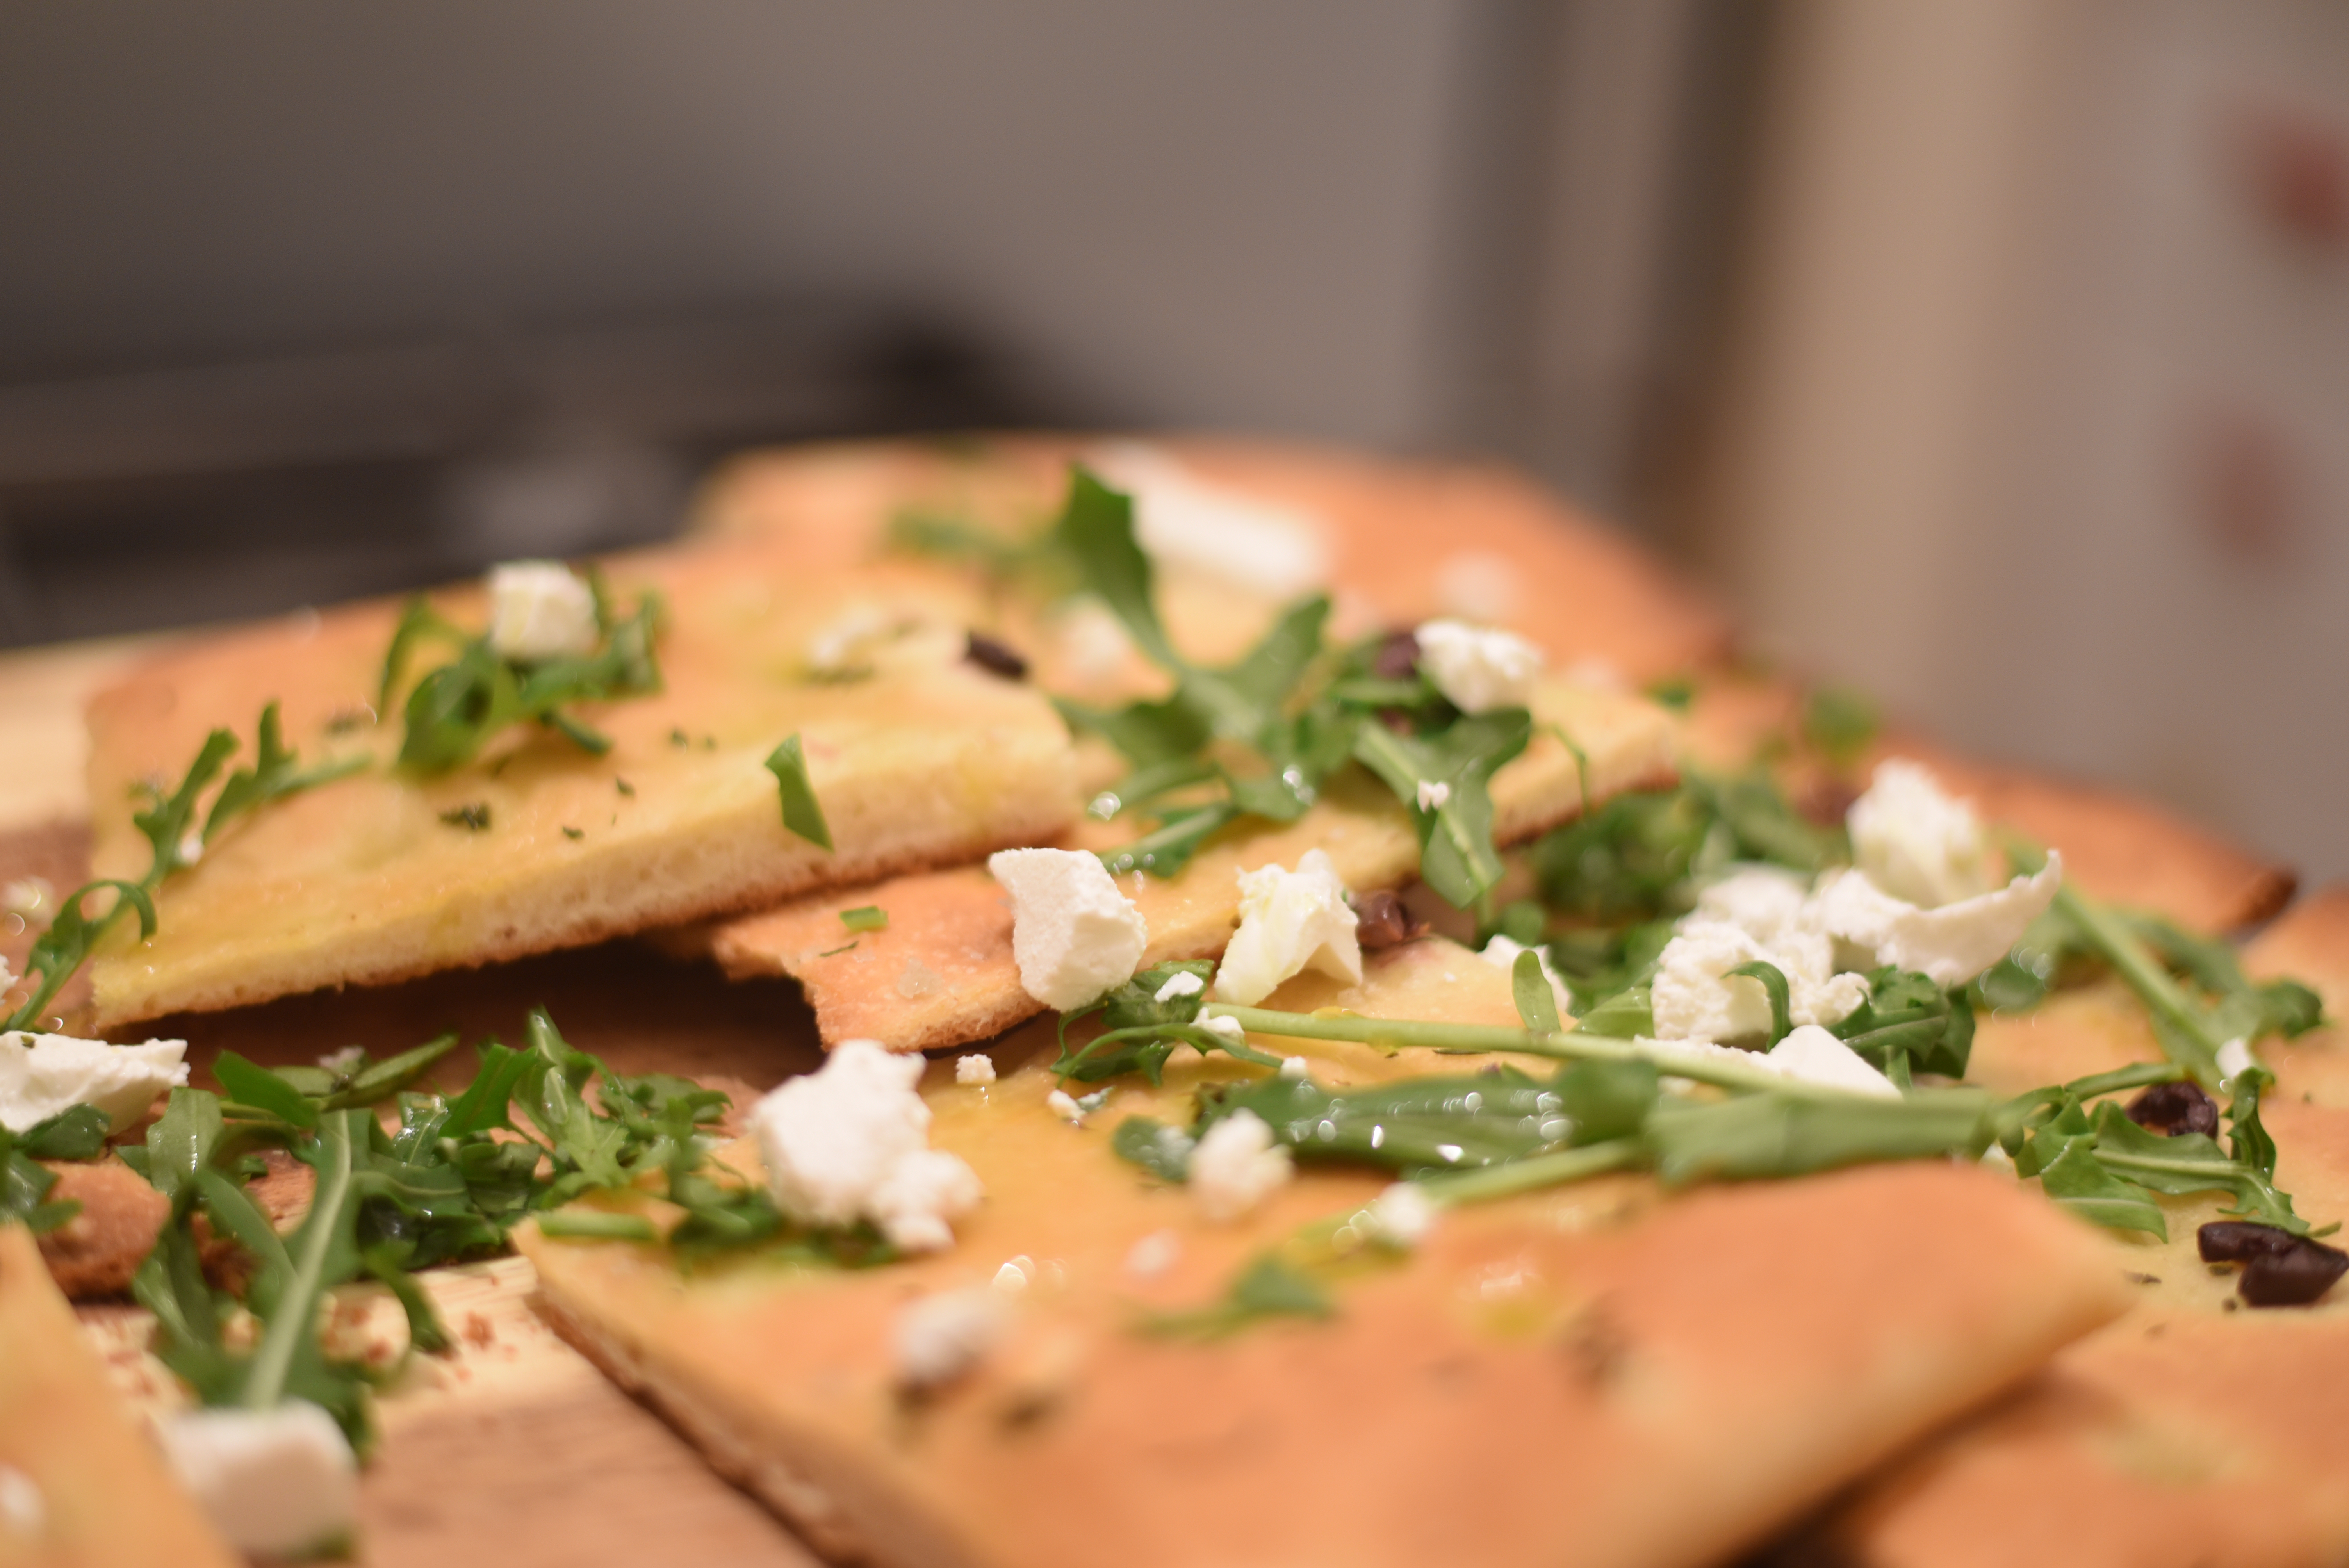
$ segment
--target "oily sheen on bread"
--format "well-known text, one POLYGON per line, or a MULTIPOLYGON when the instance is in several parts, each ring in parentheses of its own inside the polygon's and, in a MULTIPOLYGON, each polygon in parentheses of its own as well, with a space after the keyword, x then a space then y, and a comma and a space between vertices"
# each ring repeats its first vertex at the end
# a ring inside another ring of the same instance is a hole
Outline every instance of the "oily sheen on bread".
MULTIPOLYGON (((709 927, 693 938, 733 976, 788 975, 802 982, 826 1042, 867 1037, 899 1050, 935 1049, 984 1039, 1042 1009, 1021 987, 1012 952, 1012 923, 1002 891, 980 867, 910 875, 849 892, 815 894, 709 927), (846 951, 840 912, 866 904, 889 912, 888 929, 862 936, 846 951)), ((1322 849, 1347 886, 1364 891, 1400 886, 1416 875, 1419 850, 1405 810, 1381 785, 1356 773, 1334 779, 1323 799, 1291 824, 1240 823, 1213 840, 1174 878, 1129 875, 1120 885, 1143 914, 1151 935, 1144 964, 1220 954, 1237 918, 1239 873, 1271 862, 1292 868, 1307 850, 1322 849)), ((1547 681, 1536 694, 1537 735, 1524 754, 1497 771, 1492 784, 1495 842, 1504 845, 1531 838, 1595 801, 1671 780, 1672 729, 1662 711, 1640 699, 1547 681), (1551 727, 1573 738, 1588 767, 1588 778, 1551 727)), ((1070 838, 1075 847, 1106 850, 1134 836, 1124 824, 1084 821, 1070 838)))
MULTIPOLYGON (((1074 814, 1076 779, 1065 727, 1041 695, 961 658, 966 628, 987 624, 986 605, 958 577, 906 564, 818 573, 772 548, 736 546, 654 553, 612 563, 612 591, 625 605, 647 588, 665 595, 667 624, 657 644, 666 688, 584 713, 614 744, 595 758, 551 730, 516 727, 469 766, 428 778, 394 766, 400 723, 370 708, 397 608, 369 604, 233 634, 156 659, 92 702, 93 861, 99 875, 139 877, 150 851, 130 820, 139 782, 177 779, 213 726, 234 727, 249 748, 262 706, 282 703, 286 738, 306 761, 364 751, 366 771, 275 803, 227 832, 161 891, 154 939, 120 930, 91 968, 98 1026, 353 983, 378 983, 603 939, 1051 837, 1074 814), (917 631, 903 643, 918 653, 850 681, 814 678, 810 646, 849 614, 917 631), (830 851, 786 830, 768 754, 789 735, 802 735, 808 772, 834 840, 830 851)), ((471 591, 445 595, 442 610, 460 626, 479 627, 486 612, 471 591)))
MULTIPOLYGON (((521 1237, 560 1328, 826 1551, 888 1566, 1133 1564, 1702 1563, 1762 1536, 1929 1429, 2005 1387, 2127 1305, 2104 1243, 2011 1182, 1941 1163, 1666 1197, 1647 1178, 1619 1177, 1448 1215, 1418 1253, 1342 1283, 1332 1320, 1266 1324, 1209 1342, 1138 1332, 1143 1312, 1210 1300, 1249 1255, 1309 1221, 1361 1204, 1381 1179, 1357 1171, 1309 1169, 1242 1224, 1211 1224, 1184 1191, 1149 1183, 1109 1154, 1109 1129, 1125 1113, 1170 1114, 1201 1079, 1236 1070, 1216 1059, 1171 1068, 1164 1089, 1125 1085, 1081 1129, 1051 1114, 1040 1061, 983 1087, 958 1087, 944 1063, 931 1072, 932 1142, 968 1159, 988 1190, 949 1253, 873 1271, 721 1270, 683 1277, 657 1248, 521 1237), (968 1378, 917 1399, 895 1386, 890 1342, 897 1312, 922 1294, 985 1284, 1013 1259, 1035 1271, 1004 1341, 968 1378), (1163 1273, 1129 1267, 1136 1241, 1162 1233, 1163 1273)), ((1276 1006, 1497 1023, 1512 1016, 1506 974, 1454 944, 1430 938, 1376 954, 1361 986, 1302 976, 1277 994, 1276 1006)), ((1431 1052, 1266 1040, 1306 1056, 1320 1082, 1357 1082, 1444 1066, 1431 1052)), ((1006 1069, 1050 1034, 1039 1024, 995 1050, 1006 1069)))

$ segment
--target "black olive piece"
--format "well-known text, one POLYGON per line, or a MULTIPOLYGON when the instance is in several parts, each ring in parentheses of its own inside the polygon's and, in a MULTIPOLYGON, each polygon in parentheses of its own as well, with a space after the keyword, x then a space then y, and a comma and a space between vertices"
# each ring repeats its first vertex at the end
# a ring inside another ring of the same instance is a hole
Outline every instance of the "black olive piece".
POLYGON ((1426 925, 1413 919, 1396 893, 1382 890, 1360 896, 1356 905, 1358 943, 1364 951, 1375 951, 1400 944, 1424 934, 1426 925))
POLYGON ((2304 1237, 2296 1237, 2291 1250, 2255 1257, 2246 1267, 2237 1288, 2245 1303, 2253 1306, 2304 1305, 2317 1301, 2349 1270, 2349 1253, 2304 1237))
POLYGON ((2203 1261, 2215 1264, 2247 1263, 2260 1257, 2290 1252, 2302 1240, 2298 1234, 2280 1227, 2248 1221, 2218 1221, 2203 1224, 2198 1231, 2198 1249, 2203 1261))
POLYGON ((1000 641, 974 630, 968 633, 965 658, 993 674, 1012 680, 1024 680, 1029 669, 1028 662, 1018 652, 1000 641))
POLYGON ((1371 673, 1380 678, 1402 680, 1411 678, 1417 667, 1419 648, 1413 632, 1404 630, 1389 633, 1372 657, 1371 673))
POLYGON ((2152 1085, 2127 1105, 2126 1113, 2135 1123, 2170 1137, 2194 1132, 2215 1137, 2219 1129, 2219 1109, 2215 1100, 2195 1083, 2182 1081, 2152 1085))

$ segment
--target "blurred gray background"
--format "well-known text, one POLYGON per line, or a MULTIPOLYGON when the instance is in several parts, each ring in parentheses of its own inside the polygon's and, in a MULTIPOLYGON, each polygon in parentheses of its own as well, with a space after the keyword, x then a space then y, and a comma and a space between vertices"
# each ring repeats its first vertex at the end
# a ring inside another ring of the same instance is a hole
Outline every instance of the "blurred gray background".
POLYGON ((2349 602, 2349 10, 2320 0, 1634 0, 758 5, 719 1, 49 5, 0 0, 0 644, 23 645, 245 615, 445 578, 504 556, 585 552, 661 536, 711 459, 756 440, 1026 423, 1252 429, 1518 460, 1711 582, 1771 657, 1863 687, 1962 745, 2150 791, 2323 875, 2349 874, 2349 748, 2339 726, 2349 602))

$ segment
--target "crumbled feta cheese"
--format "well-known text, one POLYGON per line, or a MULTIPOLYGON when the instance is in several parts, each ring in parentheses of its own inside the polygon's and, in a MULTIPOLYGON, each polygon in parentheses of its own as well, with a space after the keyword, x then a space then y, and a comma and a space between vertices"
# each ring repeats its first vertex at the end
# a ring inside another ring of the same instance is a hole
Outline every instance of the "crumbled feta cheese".
POLYGON ((1025 1254, 1019 1254, 1003 1264, 990 1282, 993 1288, 1009 1295, 1017 1295, 1024 1292, 1032 1282, 1035 1267, 1033 1259, 1025 1254))
POLYGON ((594 651, 600 635, 593 593, 588 584, 559 562, 523 561, 494 566, 488 574, 491 616, 488 638, 492 649, 502 657, 527 663, 587 655, 594 651))
POLYGON ((319 1068, 338 1075, 348 1075, 358 1070, 365 1064, 366 1053, 363 1047, 352 1045, 321 1056, 316 1060, 319 1068))
POLYGON ((181 867, 192 867, 201 862, 204 851, 204 843, 201 830, 192 829, 183 835, 176 848, 175 857, 181 867))
POLYGON ((1992 889, 1982 826, 1970 804, 1943 793, 1930 770, 1914 762, 1894 759, 1878 766, 1870 789, 1851 805, 1847 819, 1857 866, 1880 891, 1929 910, 1982 895, 1992 889))
POLYGON ((1371 1226, 1381 1239, 1393 1245, 1408 1248, 1418 1244, 1433 1230, 1439 1210, 1422 1187, 1410 1181, 1398 1181, 1384 1188, 1366 1211, 1371 1226))
POLYGON ((1077 1098, 1075 1102, 1081 1111, 1088 1115, 1101 1109, 1115 1091, 1112 1087, 1105 1087, 1092 1092, 1077 1098))
POLYGON ((1216 995, 1226 1003, 1254 1006, 1285 981, 1309 967, 1358 985, 1363 977, 1355 912, 1347 900, 1347 891, 1325 851, 1306 851, 1293 872, 1272 863, 1239 874, 1240 922, 1216 973, 1216 995))
POLYGON ((1010 895, 1014 918, 1014 950, 1024 990, 1046 1006, 1066 1012, 1089 1004, 1135 974, 1148 940, 1146 922, 1132 901, 1120 893, 1099 857, 1085 851, 1048 849, 999 851, 989 858, 988 869, 1010 895))
POLYGON ((1513 971, 1518 954, 1528 951, 1535 952, 1542 974, 1548 982, 1562 1018, 1572 1016, 1570 991, 1556 970, 1547 949, 1522 944, 1504 934, 1495 933, 1478 954, 1486 962, 1506 972, 1513 971))
POLYGON ((201 1408, 174 1415, 160 1422, 158 1434, 167 1459, 181 1481, 229 1542, 242 1552, 258 1556, 290 1557, 325 1546, 352 1532, 356 1521, 357 1464, 351 1448, 331 1416, 314 1402, 292 1398, 270 1409, 201 1408))
POLYGON ((1438 562, 1434 580, 1437 600, 1448 613, 1476 622, 1494 623, 1511 620, 1519 605, 1522 568, 1504 557, 1485 551, 1452 552, 1438 562))
POLYGON ((1051 625, 1055 659, 1069 679, 1081 686, 1096 686, 1119 678, 1139 655, 1123 624, 1097 599, 1084 597, 1070 601, 1058 612, 1051 625))
POLYGON ((1198 1026, 1236 1044, 1246 1043, 1246 1029, 1237 1020, 1227 1016, 1219 1015, 1198 1019, 1198 1026))
POLYGON ((1072 1124, 1081 1123, 1086 1114, 1084 1109, 1076 1099, 1060 1089, 1054 1089, 1048 1095, 1046 1102, 1048 1109, 1056 1116, 1072 1124))
POLYGON ((47 1501, 37 1484, 23 1471, 11 1466, 0 1463, 0 1535, 13 1535, 21 1540, 38 1537, 45 1532, 47 1520, 47 1501))
POLYGON ((1450 801, 1451 787, 1447 782, 1422 779, 1417 783, 1416 795, 1417 804, 1421 810, 1432 811, 1438 810, 1450 801))
POLYGON ((1126 1254, 1123 1266, 1128 1274, 1139 1279, 1155 1278, 1173 1267, 1179 1260, 1181 1250, 1180 1237, 1173 1231, 1164 1229, 1149 1233, 1137 1240, 1126 1254))
POLYGON ((952 1243, 947 1221, 973 1209, 983 1193, 977 1177, 958 1156, 926 1147, 931 1111, 916 1089, 925 1064, 919 1056, 895 1056, 874 1040, 844 1040, 819 1071, 790 1079, 759 1101, 750 1117, 779 1207, 802 1222, 835 1227, 870 1219, 893 1243, 906 1251, 933 1251, 952 1243))
POLYGON ((1285 1080, 1300 1081, 1309 1077, 1309 1062, 1303 1056, 1291 1056, 1284 1058, 1278 1070, 1278 1076, 1285 1080))
POLYGON ((1208 1219, 1225 1222, 1242 1217, 1294 1176, 1291 1151, 1275 1142, 1271 1128, 1252 1112, 1243 1109, 1214 1123, 1198 1140, 1188 1161, 1188 1184, 1200 1208, 1208 1219))
POLYGON ((1776 944, 1789 933, 1814 929, 1805 915, 1810 880, 1797 872, 1774 866, 1739 863, 1702 889, 1693 913, 1696 918, 1723 921, 1740 927, 1764 944, 1776 944))
POLYGON ((2230 1081, 2257 1065, 2245 1037, 2237 1037, 2223 1042, 2216 1054, 2217 1064, 2223 1082, 2230 1081))
POLYGON ((1857 1093, 1891 1099, 1901 1099, 1900 1091, 1885 1075, 1858 1056, 1850 1047, 1823 1027, 1806 1026, 1795 1029, 1768 1052, 1765 1058, 1773 1068, 1802 1081, 1850 1089, 1857 1093))
POLYGON ((1164 1004, 1181 998, 1201 994, 1206 988, 1204 979, 1195 972, 1180 971, 1171 976, 1154 994, 1154 999, 1156 1003, 1164 1004))
POLYGON ((896 1376, 899 1386, 916 1392, 934 1389, 955 1381, 974 1368, 999 1343, 1010 1325, 1002 1293, 982 1286, 936 1293, 914 1301, 898 1313, 893 1336, 896 1376))
POLYGON ((869 645, 885 635, 893 627, 893 615, 877 605, 864 603, 845 608, 810 639, 804 654, 810 669, 826 675, 843 674, 857 666, 869 645))
POLYGON ((1875 964, 1889 964, 1925 974, 1941 986, 1955 986, 1977 976, 2005 954, 2052 902, 2062 882, 2061 855, 2051 851, 2046 865, 2034 876, 2018 877, 2001 890, 1928 910, 1891 895, 1857 871, 1830 872, 1811 902, 1814 916, 1824 929, 1875 964))
POLYGON ((1755 960, 1772 963, 1787 977, 1792 1023, 1824 1025, 1841 1021, 1868 998, 1868 985, 1863 976, 1835 973, 1834 943, 1822 933, 1797 924, 1773 928, 1775 941, 1763 941, 1742 926, 1700 914, 1684 920, 1661 955, 1650 990, 1655 1029, 1660 1038, 1727 1041, 1767 1036, 1774 1022, 1767 991, 1760 980, 1727 972, 1755 960))
POLYGON ((1504 630, 1481 628, 1458 620, 1440 619, 1421 624, 1414 632, 1421 668, 1444 696, 1466 714, 1529 704, 1535 679, 1545 663, 1541 651, 1527 640, 1504 630))
POLYGON ((956 1065, 956 1081, 961 1085, 986 1085, 995 1082, 998 1075, 992 1058, 982 1053, 972 1053, 958 1057, 956 1065))
POLYGON ((1329 553, 1318 519, 1307 512, 1203 480, 1162 452, 1138 444, 1122 443, 1099 449, 1092 457, 1103 479, 1133 495, 1136 540, 1154 560, 1210 574, 1272 600, 1288 600, 1322 585, 1329 574, 1329 553))
POLYGON ((60 1035, 11 1032, 0 1035, 0 1127, 21 1132, 78 1104, 91 1104, 104 1112, 116 1130, 138 1120, 159 1093, 188 1083, 184 1040, 152 1040, 139 1046, 120 1046, 60 1035))

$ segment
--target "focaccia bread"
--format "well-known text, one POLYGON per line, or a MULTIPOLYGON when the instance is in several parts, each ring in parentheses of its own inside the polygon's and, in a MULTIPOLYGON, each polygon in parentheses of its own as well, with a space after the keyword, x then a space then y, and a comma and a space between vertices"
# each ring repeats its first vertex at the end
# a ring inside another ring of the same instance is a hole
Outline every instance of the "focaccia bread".
MULTIPOLYGON (((1713 664, 1728 650, 1728 625, 1719 610, 1619 533, 1525 478, 1495 465, 1392 459, 1301 443, 1209 436, 1151 437, 1146 452, 1204 482, 1288 509, 1318 531, 1328 552, 1329 584, 1366 629, 1454 614, 1514 628, 1541 645, 1559 669, 1593 660, 1635 683, 1713 664)), ((753 452, 732 459, 705 486, 695 509, 695 528, 716 537, 791 540, 835 562, 865 560, 881 545, 893 517, 908 511, 963 519, 1010 532, 1035 529, 1059 502, 1069 460, 1100 459, 1133 444, 1111 438, 1021 435, 983 437, 955 443, 858 442, 753 452)), ((1231 598, 1230 582, 1203 584, 1178 565, 1167 573, 1168 616, 1179 634, 1195 606, 1231 598)))
MULTIPOLYGON (((139 783, 176 780, 214 726, 250 737, 264 705, 281 703, 286 739, 306 762, 366 752, 366 770, 274 803, 229 830, 161 890, 153 939, 120 928, 91 969, 98 1026, 499 960, 771 903, 792 894, 1050 839, 1075 813, 1077 780, 1065 727, 1040 693, 962 658, 967 629, 989 624, 978 593, 954 575, 905 564, 813 573, 784 551, 741 545, 648 554, 612 563, 612 592, 624 606, 649 588, 665 596, 667 624, 657 645, 666 688, 585 711, 613 745, 597 758, 550 729, 516 726, 471 764, 431 777, 394 766, 400 721, 372 713, 396 606, 359 605, 199 643, 149 664, 92 702, 93 861, 99 876, 140 877, 151 853, 131 820, 139 783), (809 649, 851 616, 906 630, 895 656, 855 680, 818 678, 809 649), (796 733, 833 841, 830 851, 786 830, 770 753, 796 733)), ((486 612, 470 589, 437 601, 459 626, 478 628, 486 612)))
MULTIPOLYGON (((785 975, 802 982, 826 1042, 866 1037, 899 1050, 934 1049, 986 1038, 1043 1009, 1022 988, 1012 949, 1012 920, 1002 891, 981 867, 912 875, 848 892, 816 894, 708 928, 686 939, 737 977, 785 975), (839 917, 843 909, 875 905, 889 913, 887 929, 848 938, 839 917)), ((1149 925, 1146 964, 1220 954, 1237 918, 1239 872, 1269 863, 1293 867, 1307 850, 1322 849, 1347 886, 1364 891, 1399 887, 1416 875, 1420 852, 1406 812, 1387 789, 1361 773, 1336 779, 1324 798, 1293 824, 1237 824, 1213 841, 1172 879, 1133 873, 1121 883, 1149 925)), ((1536 738, 1493 781, 1495 841, 1502 846, 1532 838, 1593 802, 1671 779, 1672 729, 1662 711, 1637 698, 1547 682, 1536 695, 1536 738), (1590 770, 1586 780, 1574 755, 1546 726, 1572 736, 1590 770)), ((1123 826, 1083 821, 1069 841, 1077 848, 1108 849, 1133 836, 1123 826)))
MULTIPOLYGON (((988 1190, 950 1253, 866 1272, 733 1266, 685 1277, 655 1248, 522 1235, 561 1328, 827 1552, 885 1565, 1216 1564, 1672 1564, 1713 1562, 1775 1528, 1936 1423, 1993 1395, 2127 1304, 2106 1244, 2044 1204, 1982 1172, 1927 1163, 1666 1198, 1646 1178, 1620 1177, 1450 1214, 1417 1253, 1346 1281, 1330 1321, 1269 1323, 1207 1342, 1138 1332, 1143 1314, 1209 1299, 1248 1255, 1309 1221, 1363 1203, 1381 1182, 1362 1171, 1311 1168, 1239 1226, 1209 1223, 1185 1192, 1142 1182, 1108 1152, 1109 1127, 1126 1113, 1168 1113, 1200 1081, 1237 1070, 1219 1059, 1170 1068, 1163 1090, 1122 1080, 1105 1109, 1075 1129, 1050 1111, 1041 1059, 1009 1070, 1050 1035, 1039 1024, 995 1049, 1005 1076, 987 1088, 957 1087, 943 1063, 930 1077, 934 1144, 968 1159, 988 1190), (1027 1277, 1008 1336, 963 1382, 911 1398, 894 1381, 893 1324, 912 1299, 997 1278, 1007 1265, 1027 1277)), ((1282 988, 1275 1005, 1490 1023, 1514 1016, 1506 975, 1449 943, 1425 939, 1375 955, 1360 987, 1307 975, 1282 988)), ((1357 1083, 1440 1068, 1433 1052, 1265 1040, 1306 1056, 1319 1082, 1357 1083)), ((725 1157, 756 1171, 745 1145, 725 1157)))

